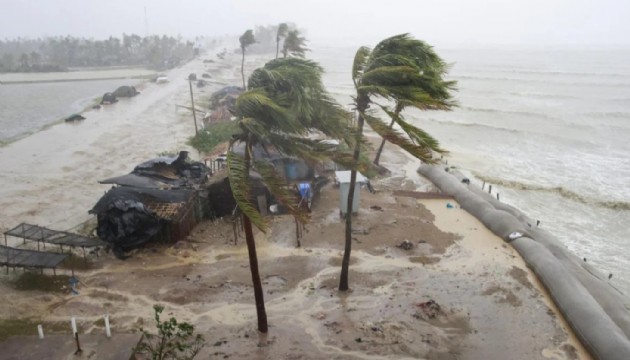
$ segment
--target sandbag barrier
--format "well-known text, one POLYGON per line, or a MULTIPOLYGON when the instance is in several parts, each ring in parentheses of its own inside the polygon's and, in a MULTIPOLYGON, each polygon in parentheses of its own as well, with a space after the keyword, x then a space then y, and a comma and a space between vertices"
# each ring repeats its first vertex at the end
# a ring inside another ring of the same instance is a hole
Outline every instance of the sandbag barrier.
POLYGON ((538 277, 549 293, 552 299, 586 349, 598 360, 630 360, 630 304, 628 299, 605 281, 605 277, 590 265, 578 258, 548 232, 535 226, 535 222, 520 211, 495 199, 489 194, 472 184, 462 182, 464 175, 449 168, 447 172, 442 166, 422 164, 417 172, 430 180, 442 191, 453 196, 462 208, 474 216, 495 234, 513 246, 538 277))

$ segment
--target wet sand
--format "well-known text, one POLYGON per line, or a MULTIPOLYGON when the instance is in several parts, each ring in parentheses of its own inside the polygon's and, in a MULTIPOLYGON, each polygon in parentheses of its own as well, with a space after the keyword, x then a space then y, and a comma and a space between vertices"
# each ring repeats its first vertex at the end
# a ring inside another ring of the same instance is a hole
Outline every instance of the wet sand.
MULTIPOLYGON (((80 294, 15 291, 8 282, 18 273, 0 276, 0 301, 11 306, 0 307, 0 319, 29 318, 47 323, 62 322, 77 315, 81 333, 102 333, 101 317, 109 312, 115 333, 128 333, 151 324, 153 303, 164 304, 166 314, 193 323, 209 342, 200 358, 274 359, 590 359, 517 253, 451 200, 423 200, 393 195, 394 190, 430 189, 432 185, 414 173, 418 164, 388 145, 382 163, 392 170, 392 175, 373 181, 376 194, 361 190, 361 209, 355 219, 349 293, 336 291, 343 248, 343 225, 338 212, 339 190, 329 184, 314 203, 311 223, 307 225, 301 247, 296 249, 294 220, 285 216, 274 217, 270 232, 256 234, 260 267, 270 325, 269 335, 257 334, 252 289, 244 238, 233 244, 232 224, 226 220, 208 221, 198 226, 187 240, 171 246, 155 245, 136 251, 130 259, 121 262, 109 254, 91 258, 95 268, 78 273, 80 294), (405 240, 413 244, 409 251, 396 247, 405 240)), ((134 165, 163 151, 180 149, 194 129, 190 114, 177 108, 176 104, 187 105, 188 94, 187 73, 207 71, 228 84, 239 84, 239 69, 226 63, 204 64, 199 59, 169 73, 170 84, 146 84, 139 96, 99 110, 85 112, 86 120, 78 124, 62 124, 1 148, 0 223, 5 229, 24 221, 61 229, 71 228, 88 218, 87 211, 107 188, 96 180, 129 172, 134 165)))

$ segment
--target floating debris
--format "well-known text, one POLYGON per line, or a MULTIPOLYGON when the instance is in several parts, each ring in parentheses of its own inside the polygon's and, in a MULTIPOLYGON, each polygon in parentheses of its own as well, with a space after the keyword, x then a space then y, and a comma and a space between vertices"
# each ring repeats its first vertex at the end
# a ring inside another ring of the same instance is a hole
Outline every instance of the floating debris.
MULTIPOLYGON (((439 304, 433 300, 432 299, 425 302, 419 303, 415 305, 420 308, 424 316, 430 319, 433 319, 438 316, 441 312, 441 308, 439 304)), ((421 317, 417 312, 414 316, 414 317, 418 318, 422 318, 421 317)))
POLYGON ((395 246, 397 247, 407 251, 412 249, 413 247, 413 243, 408 240, 405 239, 404 241, 397 245, 395 246))

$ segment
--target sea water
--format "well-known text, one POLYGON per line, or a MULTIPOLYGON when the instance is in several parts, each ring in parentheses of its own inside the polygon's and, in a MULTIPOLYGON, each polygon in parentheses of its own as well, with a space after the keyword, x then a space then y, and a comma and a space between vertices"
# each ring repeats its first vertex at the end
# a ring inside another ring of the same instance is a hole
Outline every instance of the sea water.
MULTIPOLYGON (((501 200, 520 209, 529 216, 541 221, 541 226, 553 234, 574 253, 592 264, 606 274, 613 274, 611 283, 626 294, 630 294, 630 249, 629 245, 630 201, 630 49, 542 49, 488 48, 472 50, 437 49, 439 55, 452 65, 449 77, 458 81, 458 91, 455 96, 460 105, 452 111, 405 111, 406 119, 429 132, 449 151, 449 165, 458 166, 478 187, 484 182, 493 185, 493 193, 499 192, 501 200)), ((354 91, 350 74, 355 48, 322 47, 313 49, 311 56, 326 68, 325 83, 341 104, 349 105, 354 91)))

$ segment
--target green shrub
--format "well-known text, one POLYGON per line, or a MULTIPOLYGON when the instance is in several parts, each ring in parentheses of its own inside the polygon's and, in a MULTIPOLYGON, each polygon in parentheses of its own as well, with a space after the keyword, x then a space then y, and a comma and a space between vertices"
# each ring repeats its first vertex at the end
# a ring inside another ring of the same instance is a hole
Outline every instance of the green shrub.
POLYGON ((200 152, 209 153, 219 144, 230 140, 231 136, 239 132, 238 123, 234 120, 229 122, 223 122, 211 124, 205 128, 198 132, 198 134, 190 139, 188 143, 200 152))
POLYGON ((186 322, 178 322, 173 316, 169 320, 161 321, 160 316, 164 309, 162 305, 154 305, 154 317, 156 322, 157 336, 141 328, 143 335, 142 341, 135 349, 136 352, 142 353, 150 355, 152 360, 165 360, 169 359, 178 360, 190 360, 194 358, 206 344, 205 339, 199 334, 194 335, 194 326, 186 322))

